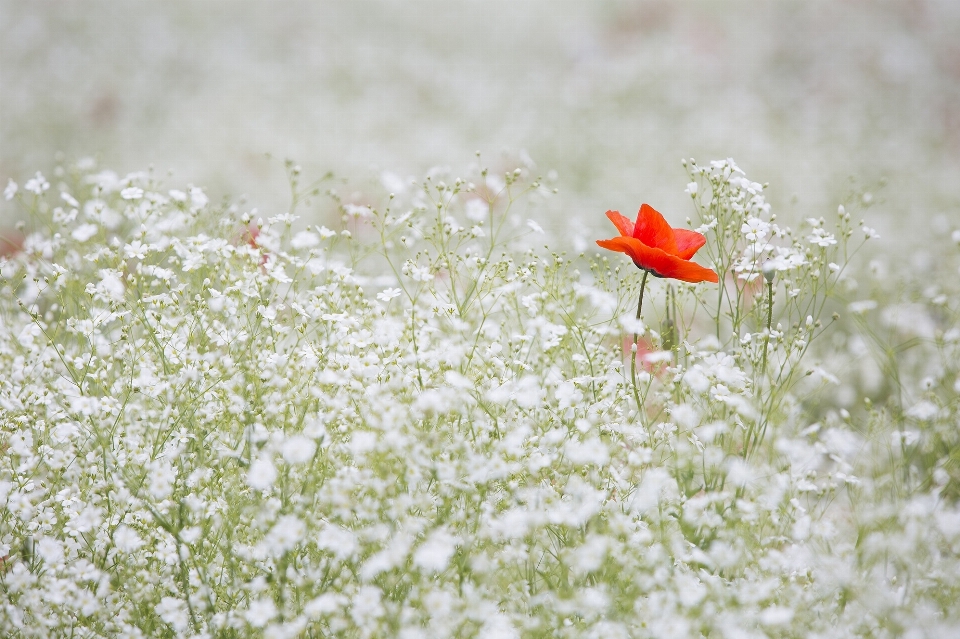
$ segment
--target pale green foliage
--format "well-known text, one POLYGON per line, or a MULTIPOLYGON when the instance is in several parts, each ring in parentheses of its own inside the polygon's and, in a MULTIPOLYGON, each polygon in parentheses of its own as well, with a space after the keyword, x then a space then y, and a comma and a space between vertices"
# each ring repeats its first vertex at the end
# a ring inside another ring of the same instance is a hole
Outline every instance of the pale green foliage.
MULTIPOLYGON (((922 483, 900 450, 866 467, 860 451, 893 431, 880 413, 868 423, 880 435, 868 440, 837 412, 812 428, 802 402, 831 377, 811 360, 810 345, 824 328, 819 316, 843 274, 850 219, 840 214, 835 232, 816 219, 802 236, 774 230, 761 191, 727 161, 691 171, 700 184, 694 199, 709 243, 702 256, 729 278, 724 286, 653 283, 646 321, 673 307, 670 350, 642 359, 638 407, 629 374, 627 335, 640 275, 614 255, 568 259, 561 246, 526 221, 552 193, 523 168, 498 177, 478 169, 465 181, 437 173, 372 207, 351 203, 330 191, 341 225, 294 231, 290 213, 260 221, 234 207, 213 207, 199 188, 163 193, 149 175, 118 176, 74 168, 55 189, 10 193, 36 216, 22 252, 0 263, 0 370, 0 462, 1 626, 4 636, 402 637, 897 636, 909 629, 946 637, 959 623, 955 602, 960 596, 960 512, 939 497, 944 481, 922 483), (757 269, 777 258, 772 298, 757 269), (898 477, 900 491, 886 491, 888 477, 898 477)), ((954 461, 925 460, 928 467, 956 468, 956 442, 942 426, 956 417, 956 400, 949 398, 909 419, 935 420, 954 461)), ((297 168, 290 166, 295 205, 323 187, 300 187, 297 168)), ((646 331, 648 350, 658 350, 665 331, 646 331)))

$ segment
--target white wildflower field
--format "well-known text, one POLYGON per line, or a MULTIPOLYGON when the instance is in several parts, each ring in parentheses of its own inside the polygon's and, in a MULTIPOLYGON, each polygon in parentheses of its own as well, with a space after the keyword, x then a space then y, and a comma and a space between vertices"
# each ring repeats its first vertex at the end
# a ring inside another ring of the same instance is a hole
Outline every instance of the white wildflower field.
POLYGON ((886 272, 888 262, 869 261, 871 196, 861 191, 792 229, 780 223, 758 184, 731 160, 676 165, 674 186, 689 202, 684 210, 663 210, 669 225, 702 233, 706 242, 694 259, 719 275, 719 284, 655 277, 586 237, 587 249, 543 230, 559 184, 524 164, 493 172, 479 159, 461 172, 438 170, 412 182, 394 178, 347 198, 330 179, 314 181, 289 162, 290 210, 264 212, 141 172, 121 176, 88 159, 7 183, 4 204, 27 215, 21 241, 0 256, 0 630, 4 637, 518 637, 955 637, 960 630, 960 289, 950 233, 930 240, 941 259, 927 271, 886 272), (329 212, 324 226, 297 217, 310 207, 329 212))

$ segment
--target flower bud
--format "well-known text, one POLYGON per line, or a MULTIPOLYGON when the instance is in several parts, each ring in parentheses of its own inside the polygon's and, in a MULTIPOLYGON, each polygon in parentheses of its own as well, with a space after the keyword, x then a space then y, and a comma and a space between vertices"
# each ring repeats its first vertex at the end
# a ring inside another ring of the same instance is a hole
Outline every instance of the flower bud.
POLYGON ((768 260, 762 265, 761 269, 763 276, 768 283, 773 283, 776 273, 776 268, 772 260, 768 260))

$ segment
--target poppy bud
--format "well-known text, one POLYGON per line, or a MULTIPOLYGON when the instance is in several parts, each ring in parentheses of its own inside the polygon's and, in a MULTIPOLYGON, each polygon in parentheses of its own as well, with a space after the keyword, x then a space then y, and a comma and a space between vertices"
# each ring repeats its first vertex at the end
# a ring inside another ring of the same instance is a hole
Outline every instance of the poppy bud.
POLYGON ((772 261, 768 260, 762 265, 761 270, 763 275, 765 279, 768 283, 773 283, 776 273, 776 268, 772 261))

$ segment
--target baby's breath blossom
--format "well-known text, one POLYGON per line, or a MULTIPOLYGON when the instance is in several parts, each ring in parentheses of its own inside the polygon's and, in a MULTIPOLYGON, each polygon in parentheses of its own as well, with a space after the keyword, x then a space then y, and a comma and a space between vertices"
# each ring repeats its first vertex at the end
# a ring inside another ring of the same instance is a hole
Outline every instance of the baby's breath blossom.
POLYGON ((347 204, 344 207, 344 211, 349 215, 356 217, 369 217, 372 213, 370 207, 361 205, 347 204))
POLYGON ((189 618, 187 609, 182 601, 173 597, 163 597, 161 601, 154 608, 160 619, 169 624, 174 631, 179 634, 183 634, 187 631, 189 624, 189 618))
POLYGON ((13 199, 18 190, 18 184, 11 179, 8 179, 8 182, 4 190, 4 198, 9 201, 13 199))
POLYGON ((440 572, 446 568, 457 547, 457 539, 447 531, 443 529, 439 529, 431 533, 427 539, 416 551, 413 556, 414 565, 429 572, 440 572))
MULTIPOLYGON (((353 195, 352 216, 298 232, 295 211, 272 216, 227 205, 214 214, 202 189, 165 190, 143 172, 123 176, 80 165, 56 186, 17 200, 38 218, 0 272, 0 636, 381 637, 871 636, 915 631, 948 636, 960 624, 960 477, 951 461, 957 446, 957 289, 950 280, 925 282, 895 306, 884 296, 888 281, 846 261, 852 227, 846 209, 837 219, 837 229, 816 217, 799 235, 774 218, 761 185, 748 179, 731 159, 688 167, 689 223, 705 242, 699 247, 720 281, 708 287, 650 278, 644 324, 632 310, 638 289, 612 259, 563 255, 562 239, 530 243, 529 229, 541 228, 540 187, 534 187, 527 168, 508 172, 435 170, 418 190, 384 173, 380 179, 392 193, 353 195), (635 384, 626 357, 641 361, 635 384), (837 340, 838 330, 869 329, 837 340), (644 338, 630 354, 633 333, 644 338)), ((695 232, 672 229, 689 253, 695 232)))
POLYGON ((200 187, 190 187, 189 192, 189 197, 191 205, 191 210, 196 211, 201 209, 207 205, 208 201, 208 197, 200 187))
POLYGON ((121 192, 121 197, 126 200, 138 200, 142 198, 144 194, 144 189, 137 187, 131 187, 124 188, 121 192))
MULTIPOLYGON (((24 190, 32 193, 36 195, 41 195, 50 188, 50 184, 40 172, 37 172, 34 177, 26 181, 24 185, 24 190)), ((16 192, 16 185, 14 184, 13 194, 16 192)), ((7 188, 10 188, 11 181, 7 188)))
POLYGON ((311 460, 315 454, 316 448, 316 443, 311 439, 303 435, 295 435, 285 438, 282 447, 282 457, 287 463, 294 464, 302 464, 311 460))
POLYGON ((280 517, 268 534, 264 542, 271 554, 278 555, 291 551, 303 538, 306 532, 306 527, 303 521, 292 515, 285 515, 280 517))
POLYGON ((748 241, 756 243, 763 241, 769 230, 769 224, 758 218, 751 217, 741 226, 741 231, 748 241))
POLYGON ((312 248, 319 245, 320 241, 320 238, 317 234, 310 231, 301 231, 294 236, 291 241, 291 246, 296 249, 303 249, 312 248))
POLYGON ((873 300, 862 300, 860 301, 851 302, 848 306, 849 312, 856 314, 862 314, 866 312, 878 308, 878 303, 873 300))
POLYGON ((99 232, 99 228, 96 224, 88 223, 77 226, 71 233, 71 237, 78 242, 82 243, 86 242, 95 236, 99 232))
POLYGON ((816 226, 812 231, 811 235, 807 237, 807 241, 820 247, 828 247, 837 243, 835 237, 831 234, 825 231, 822 227, 816 226))
POLYGON ((389 288, 384 290, 377 294, 377 299, 386 302, 397 297, 401 295, 402 290, 398 288, 389 288))
POLYGON ((251 602, 249 608, 244 614, 244 618, 255 628, 261 628, 277 616, 278 611, 274 602, 268 598, 261 598, 251 602))
POLYGON ((136 532, 136 531, 126 525, 121 525, 114 531, 113 540, 117 549, 125 553, 133 553, 143 546, 144 542, 136 532))
POLYGON ((250 465, 249 471, 247 475, 247 482, 250 487, 259 490, 266 490, 272 487, 277 478, 277 471, 275 466, 269 458, 262 457, 253 461, 250 465))

